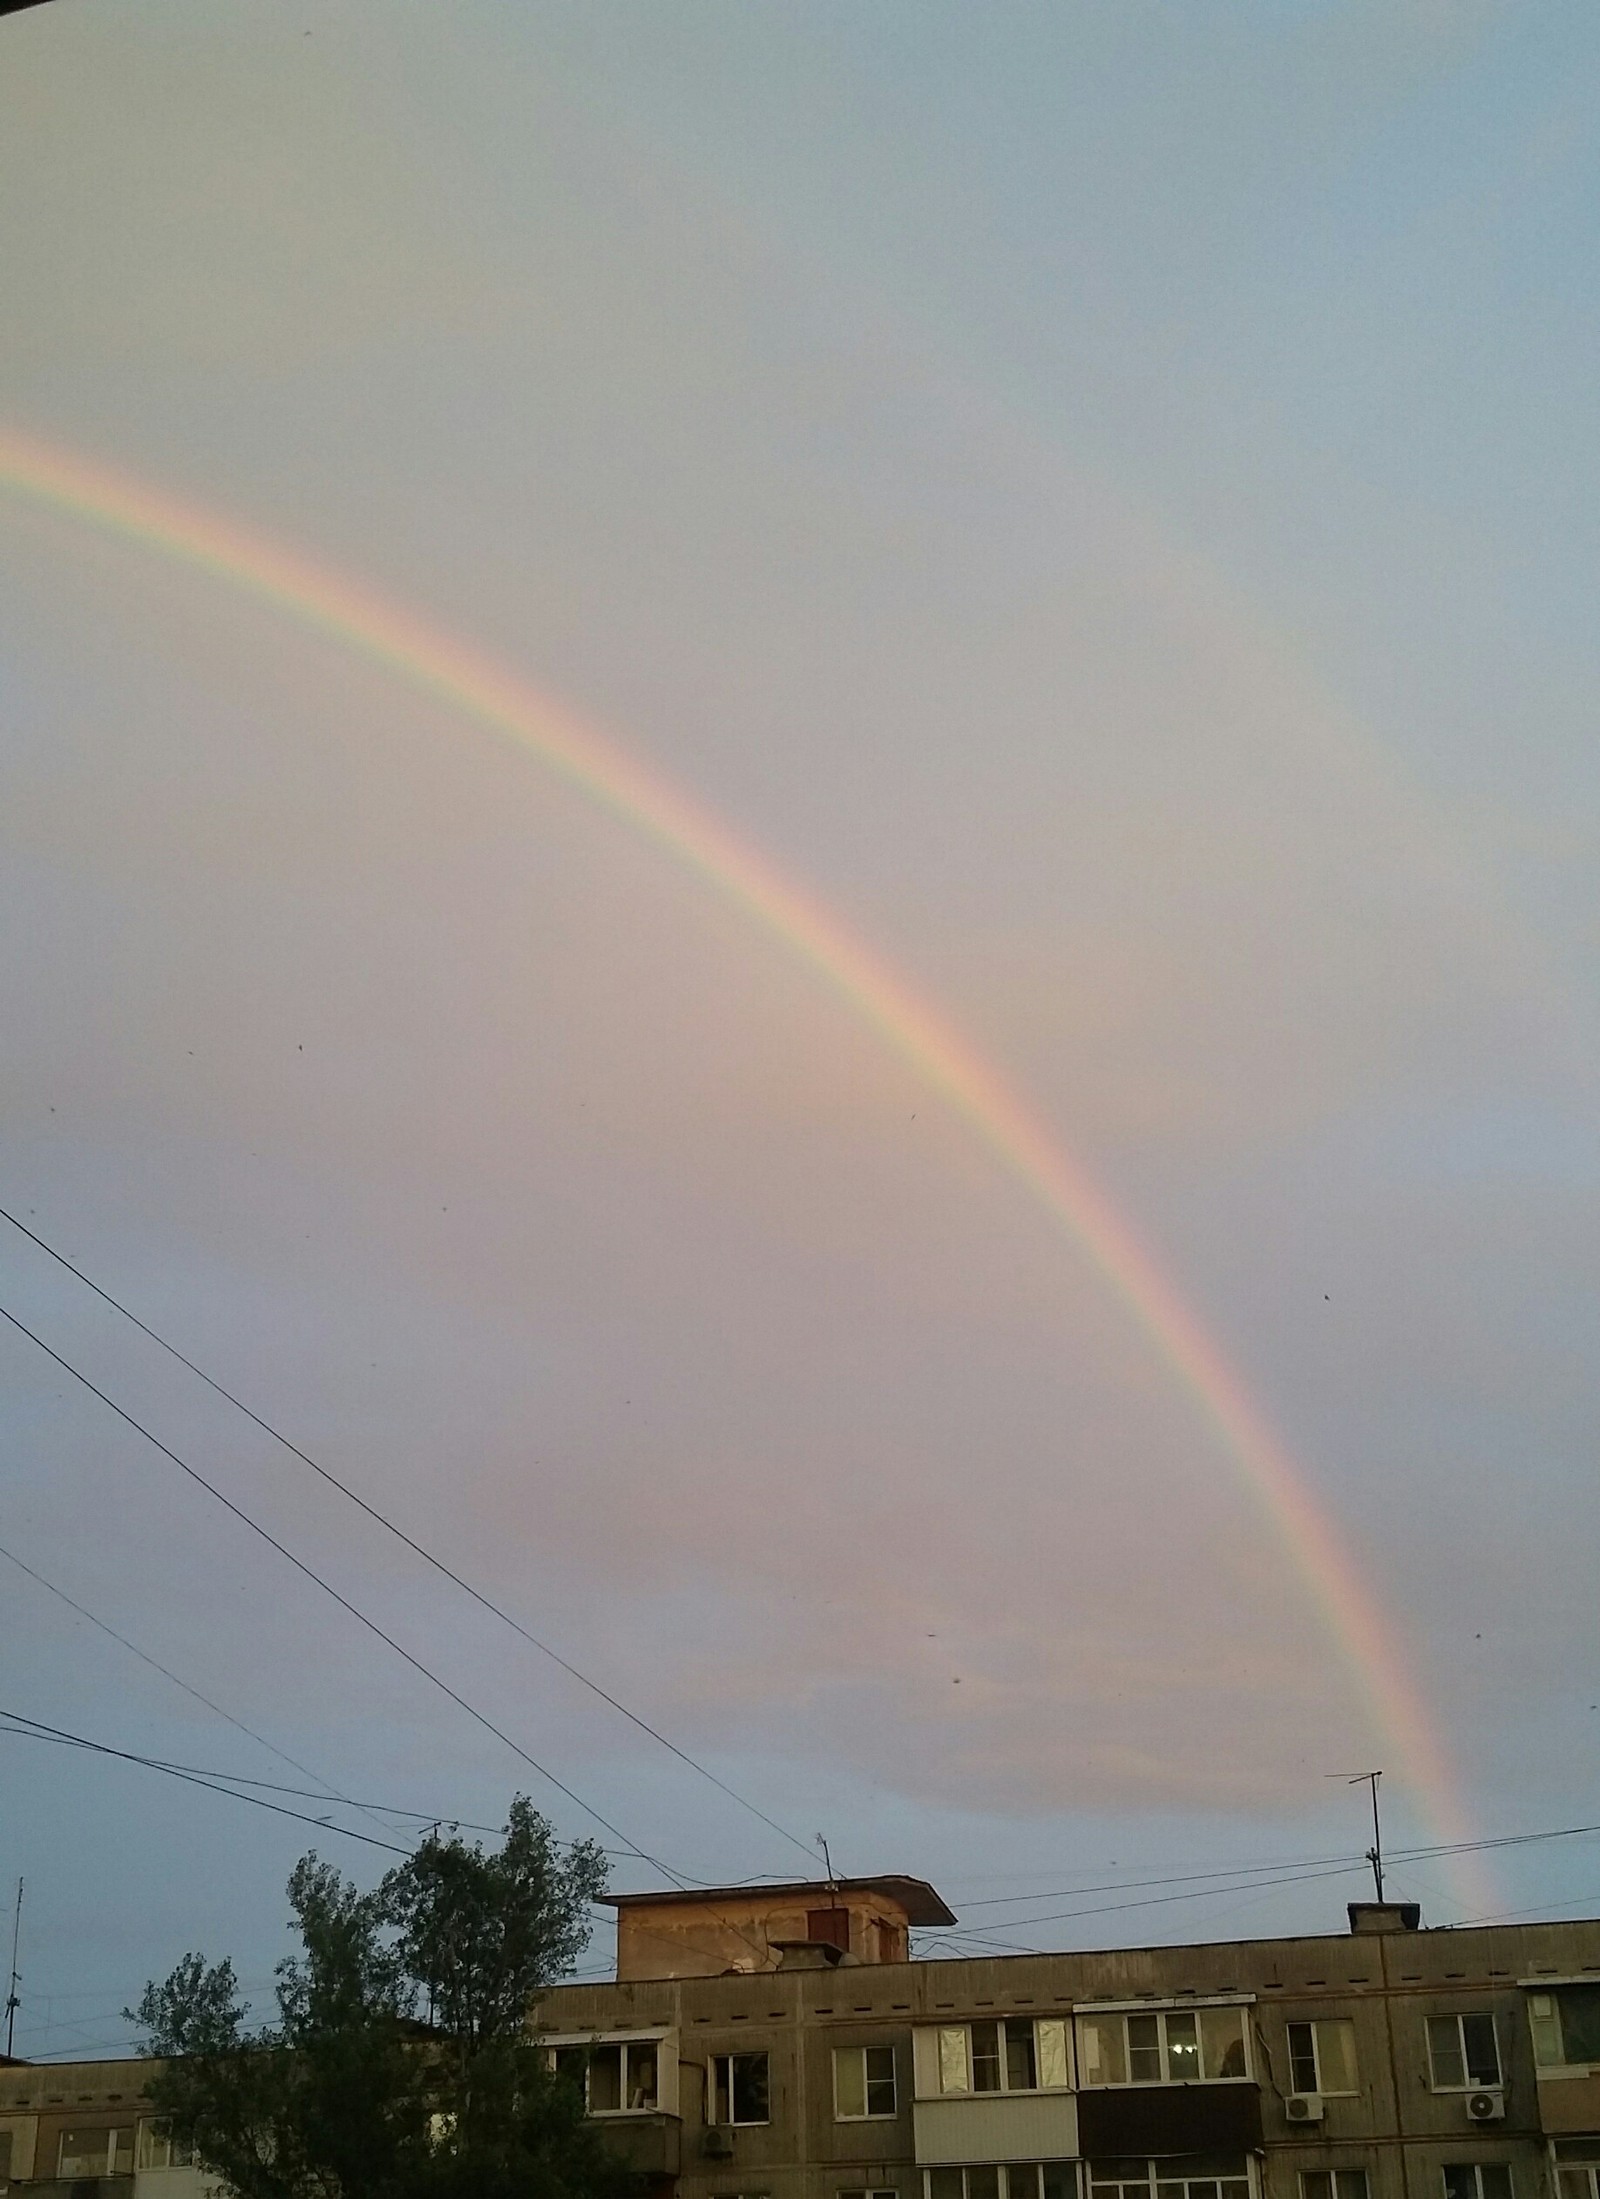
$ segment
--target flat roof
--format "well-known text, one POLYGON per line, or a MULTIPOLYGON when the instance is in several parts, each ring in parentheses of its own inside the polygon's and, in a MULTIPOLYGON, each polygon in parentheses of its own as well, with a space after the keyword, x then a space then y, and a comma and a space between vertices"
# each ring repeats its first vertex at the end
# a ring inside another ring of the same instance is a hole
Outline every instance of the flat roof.
POLYGON ((918 1926, 953 1926, 958 1920, 929 1883, 917 1878, 893 1874, 864 1877, 844 1877, 822 1882, 760 1882, 699 1889, 600 1895, 598 1900, 619 1910, 650 1907, 712 1905, 732 1899, 785 1901, 801 1895, 817 1897, 813 1905, 822 1906, 830 1895, 885 1893, 904 1909, 909 1923, 918 1926))

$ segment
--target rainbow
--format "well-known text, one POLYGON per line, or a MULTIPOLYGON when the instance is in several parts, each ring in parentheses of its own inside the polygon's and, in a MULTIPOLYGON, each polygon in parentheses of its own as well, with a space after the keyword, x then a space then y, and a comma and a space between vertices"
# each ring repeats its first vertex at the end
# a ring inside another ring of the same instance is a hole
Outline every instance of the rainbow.
MULTIPOLYGON (((30 436, 0 428, 0 487, 240 588, 367 657, 413 686, 523 748, 634 831, 663 847, 809 965, 952 1110, 1085 1253, 1208 1422, 1305 1582, 1373 1723, 1441 1844, 1470 1841, 1467 1816, 1444 1744, 1428 1717, 1391 1628, 1313 1489, 1217 1345, 1093 1178, 969 1042, 816 899, 734 835, 718 818, 588 724, 454 638, 367 587, 205 509, 30 436)), ((1470 1912, 1495 1907, 1495 1895, 1468 1862, 1458 1889, 1470 1912)))

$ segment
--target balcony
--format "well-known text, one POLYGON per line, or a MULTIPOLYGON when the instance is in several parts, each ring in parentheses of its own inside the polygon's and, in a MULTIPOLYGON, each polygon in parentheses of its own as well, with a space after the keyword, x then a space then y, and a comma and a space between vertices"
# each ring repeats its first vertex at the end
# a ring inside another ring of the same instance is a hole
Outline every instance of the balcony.
POLYGON ((8 2187, 13 2199, 134 2199, 135 2177, 130 2173, 83 2178, 9 2179, 9 2187, 0 2179, 0 2191, 8 2187))
POLYGON ((1263 2139, 1260 2089, 1253 2081, 1102 2086, 1080 2096, 1080 2119, 1084 2153, 1093 2158, 1152 2156, 1195 2153, 1241 2153, 1261 2150, 1263 2139))
POLYGON ((1068 2159, 1078 2155, 1078 2101, 1072 2092, 1024 2092, 971 2094, 916 2100, 913 2104, 914 2156, 920 2166, 1068 2159))
POLYGON ((681 2164, 681 2120, 677 2116, 660 2112, 593 2117, 590 2125, 599 2131, 609 2153, 633 2173, 649 2178, 677 2177, 681 2164))

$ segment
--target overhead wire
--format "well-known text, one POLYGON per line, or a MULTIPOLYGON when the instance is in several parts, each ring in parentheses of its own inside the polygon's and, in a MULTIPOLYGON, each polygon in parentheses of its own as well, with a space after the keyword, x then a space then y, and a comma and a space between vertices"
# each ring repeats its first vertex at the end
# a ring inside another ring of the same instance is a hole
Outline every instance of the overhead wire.
MULTIPOLYGON (((1231 1893, 1269 1891, 1278 1886, 1342 1876, 1366 1867, 1364 1858, 1352 1858, 1332 1868, 1289 1872, 1268 1881, 1258 1877, 1176 1893, 1148 1896, 1135 1901, 1103 1904, 1033 1917, 1003 1920, 1005 1928, 1019 1930, 1038 1924, 1066 1921, 1081 1917, 1105 1915, 1178 1902, 1198 1900, 1231 1893)), ((994 1934, 986 1934, 992 1946, 1003 1951, 1040 1953, 1048 1950, 1008 1944, 994 1934)))
POLYGON ((791 1832, 600 1684, 448 1565, 389 1516, 277 1428, 9 1210, 0 1205, 3 1219, 271 1438, 449 1582, 637 1728, 814 1862, 814 1846, 791 1832))
POLYGON ((0 1315, 11 1325, 292 1566, 564 1796, 623 1843, 629 1852, 675 1883, 678 1876, 528 1752, 504 1730, 378 1624, 306 1562, 163 1441, 4 1305, 0 1305, 0 1315))
MULTIPOLYGON (((461 1817, 449 1811, 428 1811, 366 1799, 327 1795, 323 1789, 307 1789, 209 1767, 199 1767, 122 1750, 130 1760, 159 1769, 175 1771, 245 1789, 264 1789, 271 1793, 312 1800, 337 1799, 347 1806, 383 1817, 403 1817, 426 1826, 448 1826, 453 1829, 503 1835, 505 1828, 461 1817)), ((10 1718, 31 1727, 41 1727, 43 1722, 26 1718, 23 1714, 0 1708, 0 1718, 10 1718)), ((47 1729, 86 1748, 101 1746, 63 1729, 47 1729)), ((634 1851, 602 1850, 611 1857, 634 1857, 634 1851)), ((555 1846, 569 1846, 573 1843, 557 1840, 555 1846)))
POLYGON ((343 1794, 322 1776, 280 1748, 144 1650, 19 1557, 15 1552, 0 1544, 0 1555, 81 1617, 185 1693, 244 1734, 270 1754, 317 1783, 317 1790, 324 1796, 370 1815, 369 1807, 343 1794))
POLYGON ((316 1817, 225 1784, 203 1774, 140 1753, 115 1748, 29 1718, 0 1705, 0 1734, 43 1740, 134 1763, 287 1818, 340 1833, 349 1838, 406 1857, 411 1850, 339 1823, 330 1817, 316 1817))
POLYGON ((1311 1869, 1352 1860, 1342 1854, 1315 1858, 1298 1858, 1276 1863, 1241 1864, 1205 1871, 1139 1879, 1125 1879, 1080 1885, 1065 1889, 966 1901, 964 1909, 986 1908, 1043 1899, 1072 1898, 1082 1894, 1106 1891, 1120 1892, 1154 1886, 1172 1886, 1203 1880, 1291 1870, 1311 1869))
MULTIPOLYGON (((1313 1872, 1324 1866, 1366 1864, 1369 1858, 1362 1856, 1331 1855, 1282 1859, 1260 1863, 1241 1863, 1200 1872, 1083 1883, 1069 1888, 963 1901, 963 1912, 1105 1891, 1119 1892, 1224 1879, 1270 1878, 1289 1884, 1297 1873, 1313 1872)), ((1385 1863, 1401 1866, 1438 1858, 1600 1834, 1600 1823, 1536 1829, 1518 1834, 1485 1837, 1470 1841, 1385 1848, 1385 1863)), ((991 1920, 1002 1929, 1051 1920, 1044 1918, 1004 1918, 991 1920)), ((1218 1889, 1222 1891, 1245 1890, 1242 1885, 1218 1889)))

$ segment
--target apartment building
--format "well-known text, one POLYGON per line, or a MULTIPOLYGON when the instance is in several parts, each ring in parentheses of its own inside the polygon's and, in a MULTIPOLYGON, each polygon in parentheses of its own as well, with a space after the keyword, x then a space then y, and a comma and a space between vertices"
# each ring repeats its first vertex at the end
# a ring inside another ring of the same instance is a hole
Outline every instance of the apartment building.
POLYGON ((1352 1903, 1348 1931, 1326 1936, 987 1959, 905 1960, 908 1930, 954 1921, 932 1888, 915 1879, 619 1897, 616 1981, 551 1989, 532 2019, 556 2063, 584 2085, 589 2108, 662 2199, 835 2199, 1600 2199, 1600 1921, 1425 1931, 1410 1904, 1352 1903))
POLYGON ((124 2059, 41 2065, 0 2058, 0 2198, 26 2199, 203 2199, 214 2185, 171 2140, 150 2107, 146 2086, 160 2065, 150 2060, 124 2059))
MULTIPOLYGON (((892 1877, 619 1898, 616 1980, 551 1988, 531 2015, 534 2029, 654 2199, 1600 2199, 1600 1921, 1428 1931, 1409 1904, 1352 1904, 1349 1931, 1325 1936, 989 1959, 908 1960, 909 1934, 955 1921, 932 1888, 914 1878, 892 1877)), ((0 2194, 17 2199, 201 2199, 209 2180, 175 2153, 148 2105, 149 2062, 124 2060, 62 2065, 0 2064, 0 2194)))

